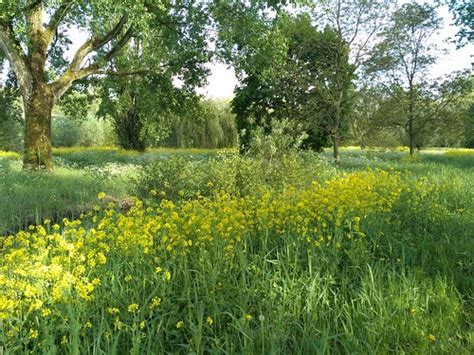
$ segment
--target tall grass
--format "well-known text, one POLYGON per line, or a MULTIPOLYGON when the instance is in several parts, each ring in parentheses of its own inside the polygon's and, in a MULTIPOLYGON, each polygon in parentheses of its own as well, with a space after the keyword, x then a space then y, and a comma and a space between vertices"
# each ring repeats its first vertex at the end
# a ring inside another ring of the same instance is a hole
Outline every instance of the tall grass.
MULTIPOLYGON (((324 172, 320 161, 297 158, 281 163, 234 161, 230 155, 223 166, 220 159, 190 161, 202 176, 198 182, 181 173, 188 163, 184 160, 170 160, 171 169, 165 161, 145 171, 165 174, 166 180, 149 178, 142 193, 147 201, 136 200, 123 211, 114 195, 125 197, 132 189, 128 178, 140 179, 141 165, 148 165, 142 155, 117 152, 124 161, 112 164, 110 152, 61 152, 56 173, 31 175, 20 171, 20 162, 13 157, 2 159, 2 197, 20 220, 22 211, 44 208, 63 217, 70 206, 82 206, 89 211, 76 220, 50 221, 1 240, 0 249, 0 346, 3 353, 198 353, 368 353, 440 353, 471 354, 474 350, 473 305, 474 277, 474 172, 471 157, 464 154, 423 154, 411 159, 405 152, 367 153, 347 150, 338 173, 324 172), (179 191, 175 191, 165 183, 181 175, 179 191), (217 186, 233 190, 232 195, 211 189, 217 186), (368 169, 382 168, 386 172, 355 172, 368 169), (263 166, 272 168, 265 173, 258 171, 263 166), (296 169, 299 164, 316 164, 296 169), (242 179, 254 180, 243 186, 242 179), (162 192, 174 201, 163 199, 162 192), (288 188, 292 181, 298 188, 288 188), (241 172, 246 165, 250 173, 241 172)), ((4 222, 9 213, 3 208, 0 220, 4 222)))

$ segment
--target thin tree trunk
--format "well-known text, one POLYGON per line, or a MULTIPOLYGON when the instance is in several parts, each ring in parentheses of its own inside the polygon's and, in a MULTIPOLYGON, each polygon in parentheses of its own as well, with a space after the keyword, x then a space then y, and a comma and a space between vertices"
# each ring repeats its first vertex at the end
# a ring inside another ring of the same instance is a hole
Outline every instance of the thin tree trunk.
POLYGON ((344 92, 340 91, 339 97, 336 103, 335 108, 335 118, 333 130, 333 149, 334 163, 339 166, 340 160, 340 154, 339 150, 341 137, 340 138, 341 118, 341 108, 343 97, 343 93, 344 92))
POLYGON ((54 96, 50 88, 43 84, 38 84, 32 92, 29 98, 24 98, 25 118, 25 135, 24 150, 23 169, 39 169, 52 170, 53 164, 51 150, 51 119, 52 109, 54 105, 54 96))
POLYGON ((410 133, 409 142, 409 151, 411 156, 414 155, 415 151, 415 142, 414 138, 410 133))
POLYGON ((408 117, 408 127, 409 143, 410 155, 413 155, 415 150, 415 139, 414 128, 414 124, 413 119, 414 121, 413 112, 413 105, 412 98, 410 98, 409 108, 408 117))
POLYGON ((410 79, 409 86, 409 93, 408 114, 408 126, 409 144, 410 156, 414 155, 415 147, 414 121, 414 90, 412 82, 412 79, 410 79))
POLYGON ((334 161, 337 166, 340 162, 340 153, 339 149, 340 145, 340 134, 338 129, 334 132, 333 139, 333 151, 334 161))

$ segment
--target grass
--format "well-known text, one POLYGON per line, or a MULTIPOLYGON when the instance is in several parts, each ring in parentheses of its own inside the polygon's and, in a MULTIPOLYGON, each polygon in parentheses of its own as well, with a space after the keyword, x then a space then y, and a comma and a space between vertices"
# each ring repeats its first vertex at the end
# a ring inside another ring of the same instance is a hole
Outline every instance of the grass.
MULTIPOLYGON (((317 185, 275 192, 271 188, 242 200, 225 194, 192 200, 162 201, 158 191, 126 212, 95 198, 99 190, 124 199, 132 190, 129 180, 148 162, 162 156, 162 151, 133 155, 114 150, 57 152, 59 168, 53 173, 34 176, 21 172, 16 157, 0 160, 5 173, 0 179, 14 187, 10 193, 10 209, 18 200, 18 211, 47 208, 61 216, 68 206, 88 206, 92 211, 76 221, 54 226, 53 222, 8 239, 2 244, 3 260, 0 264, 0 343, 6 344, 4 353, 166 353, 356 353, 471 354, 474 350, 473 314, 474 310, 474 159, 469 151, 428 151, 411 158, 404 152, 367 152, 352 148, 343 150, 339 172, 317 185), (14 319, 2 317, 12 306, 8 299, 14 299, 19 310, 14 319), (56 193, 61 200, 57 204, 47 197, 56 193), (74 277, 74 286, 68 286, 68 277, 74 277), (57 274, 55 265, 60 265, 62 272, 57 274)), ((12 214, 3 209, 2 219, 12 214)))
POLYGON ((12 152, 0 152, 0 235, 12 233, 25 228, 32 224, 40 223, 47 218, 56 221, 66 217, 74 217, 85 211, 92 209, 98 192, 105 191, 118 200, 123 199, 131 194, 130 178, 136 174, 137 169, 153 160, 175 153, 191 155, 204 156, 215 154, 215 150, 202 150, 194 149, 186 150, 154 149, 143 154, 123 150, 111 147, 103 148, 58 148, 53 150, 56 169, 50 173, 31 173, 22 171, 20 155, 12 152))

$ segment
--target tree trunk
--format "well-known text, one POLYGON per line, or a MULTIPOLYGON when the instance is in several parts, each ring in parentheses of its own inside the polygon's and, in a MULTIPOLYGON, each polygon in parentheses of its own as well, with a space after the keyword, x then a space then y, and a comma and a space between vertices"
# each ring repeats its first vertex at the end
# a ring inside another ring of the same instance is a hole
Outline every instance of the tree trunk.
POLYGON ((411 156, 414 155, 415 151, 415 140, 413 136, 413 135, 410 134, 409 137, 409 151, 411 156))
POLYGON ((410 99, 408 117, 408 126, 409 146, 410 153, 411 157, 414 153, 415 149, 415 141, 414 124, 413 119, 414 121, 413 112, 413 106, 412 97, 410 94, 410 99))
POLYGON ((409 84, 409 93, 408 114, 408 128, 409 144, 410 156, 414 155, 415 143, 414 122, 414 90, 412 80, 414 79, 410 79, 409 84))
POLYGON ((24 152, 23 169, 37 169, 52 170, 53 164, 51 150, 51 119, 52 109, 54 105, 54 95, 50 88, 45 84, 39 84, 34 87, 30 96, 24 98, 25 118, 25 133, 24 152))
POLYGON ((338 129, 336 130, 335 131, 333 137, 333 151, 334 161, 337 166, 340 162, 340 154, 339 150, 340 144, 340 134, 338 129))

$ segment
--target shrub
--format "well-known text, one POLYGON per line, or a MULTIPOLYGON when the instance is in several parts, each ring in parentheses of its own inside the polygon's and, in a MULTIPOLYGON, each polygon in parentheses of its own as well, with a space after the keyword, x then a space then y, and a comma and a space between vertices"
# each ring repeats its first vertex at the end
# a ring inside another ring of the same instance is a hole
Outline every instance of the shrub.
POLYGON ((242 156, 232 151, 222 151, 215 156, 204 159, 190 156, 171 156, 163 159, 159 159, 143 167, 134 183, 136 194, 146 198, 152 190, 172 200, 180 198, 193 198, 199 195, 209 196, 216 192, 225 191, 235 195, 244 196, 261 189, 268 188, 282 190, 289 185, 300 187, 309 186, 311 182, 333 174, 334 170, 327 162, 316 154, 311 152, 290 152, 276 159, 270 159, 263 155, 259 156, 246 155, 242 156))
POLYGON ((58 116, 53 118, 52 131, 52 142, 54 147, 61 147, 84 146, 88 147, 93 146, 109 146, 115 144, 115 136, 113 132, 113 129, 109 123, 105 121, 100 121, 92 117, 89 117, 81 121, 64 116, 58 116))

